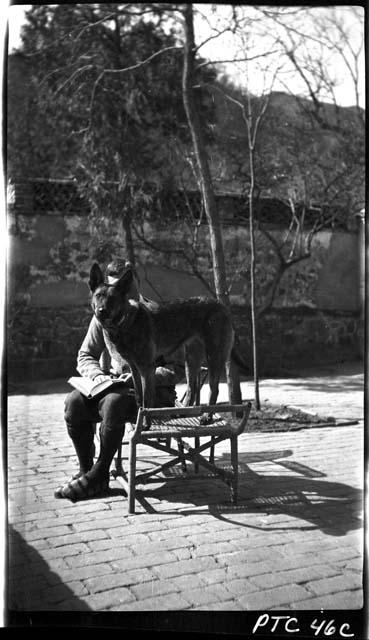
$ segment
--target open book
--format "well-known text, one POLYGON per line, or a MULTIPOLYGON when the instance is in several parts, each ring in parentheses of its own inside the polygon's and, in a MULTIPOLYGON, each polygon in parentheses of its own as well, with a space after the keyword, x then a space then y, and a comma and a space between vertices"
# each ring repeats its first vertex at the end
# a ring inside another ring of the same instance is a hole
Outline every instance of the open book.
POLYGON ((127 373, 118 378, 112 378, 104 380, 100 382, 96 382, 90 378, 78 376, 69 378, 68 383, 88 398, 93 398, 113 385, 120 383, 121 384, 131 379, 131 373, 127 373))

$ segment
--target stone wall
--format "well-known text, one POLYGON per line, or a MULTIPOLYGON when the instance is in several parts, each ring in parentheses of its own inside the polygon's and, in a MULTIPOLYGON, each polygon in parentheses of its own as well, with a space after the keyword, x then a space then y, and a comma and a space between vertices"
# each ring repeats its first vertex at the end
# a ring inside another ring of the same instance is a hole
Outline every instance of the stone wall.
MULTIPOLYGON (((10 258, 8 267, 10 293, 29 293, 31 306, 51 306, 80 304, 92 262, 97 261, 103 265, 113 255, 123 254, 123 242, 117 221, 101 218, 97 229, 85 215, 37 214, 31 217, 23 215, 10 216, 11 226, 10 258)), ((314 239, 310 258, 299 263, 287 270, 282 280, 274 303, 276 307, 294 307, 303 304, 318 308, 356 311, 360 305, 359 260, 358 233, 328 230, 319 232, 314 239)), ((169 221, 164 228, 146 224, 144 232, 148 244, 139 238, 135 239, 137 261, 145 293, 156 298, 168 299, 176 289, 178 296, 184 297, 189 289, 196 295, 207 291, 202 281, 190 275, 188 258, 192 257, 192 238, 187 226, 169 221), (173 248, 183 251, 170 253, 173 248)), ((250 244, 248 228, 240 225, 227 225, 223 231, 225 256, 230 283, 230 294, 244 304, 249 302, 249 264, 250 244)), ((260 231, 257 235, 257 301, 261 306, 276 269, 276 254, 269 242, 260 231)), ((207 225, 202 225, 197 233, 198 256, 196 268, 212 287, 212 266, 207 225)), ((275 238, 282 236, 283 230, 271 230, 275 238)))
POLYGON ((89 323, 91 316, 91 309, 89 305, 73 307, 28 307, 26 313, 20 312, 13 314, 8 331, 8 339, 7 343, 8 359, 7 368, 8 378, 10 382, 63 377, 68 377, 75 374, 76 356, 89 323))
MULTIPOLYGON (((360 316, 349 312, 321 311, 308 308, 296 308, 294 309, 276 309, 264 316, 258 324, 259 340, 259 371, 261 376, 272 375, 281 375, 300 368, 307 368, 311 366, 333 364, 362 358, 363 352, 363 346, 359 337, 360 316)), ((250 373, 252 369, 252 356, 250 312, 248 308, 234 307, 233 312, 234 323, 242 346, 244 356, 250 363, 250 373)))
MULTIPOLYGON (((26 379, 71 375, 75 370, 75 358, 90 317, 88 283, 89 266, 96 260, 102 265, 113 255, 123 253, 123 242, 119 221, 102 216, 93 222, 84 211, 62 210, 60 206, 49 210, 36 203, 29 184, 20 184, 8 210, 10 246, 8 269, 8 372, 10 378, 26 379)), ((361 300, 360 259, 359 234, 351 232, 324 230, 315 236, 310 257, 287 271, 278 290, 273 311, 263 319, 259 329, 261 373, 275 373, 299 364, 308 365, 358 357, 364 350, 359 344, 361 300)), ((164 224, 144 224, 143 232, 148 244, 139 238, 135 238, 138 267, 144 294, 157 300, 208 294, 205 284, 198 278, 188 273, 193 241, 191 229, 182 221, 169 220, 164 224), (183 252, 169 253, 173 248, 181 248, 183 252)), ((247 225, 227 223, 224 227, 224 246, 235 321, 244 353, 250 361, 249 282, 249 237, 247 225)), ((257 304, 263 304, 276 264, 276 256, 270 243, 262 233, 258 233, 257 304)), ((212 268, 207 225, 200 225, 197 236, 198 254, 197 266, 205 279, 212 285, 212 268)), ((279 239, 285 230, 275 228, 270 231, 279 239)))
MULTIPOLYGON (((308 309, 278 309, 267 315, 259 324, 259 370, 261 376, 280 375, 299 367, 336 363, 360 357, 361 349, 357 339, 358 316, 343 312, 325 312, 308 309)), ((8 378, 10 382, 23 382, 29 380, 64 377, 66 378, 76 373, 76 356, 91 317, 91 310, 88 304, 77 307, 31 307, 26 314, 21 313, 13 316, 8 341, 8 378)), ((252 375, 252 358, 250 316, 250 308, 237 306, 233 310, 233 320, 241 346, 242 357, 249 365, 249 374, 252 375)))

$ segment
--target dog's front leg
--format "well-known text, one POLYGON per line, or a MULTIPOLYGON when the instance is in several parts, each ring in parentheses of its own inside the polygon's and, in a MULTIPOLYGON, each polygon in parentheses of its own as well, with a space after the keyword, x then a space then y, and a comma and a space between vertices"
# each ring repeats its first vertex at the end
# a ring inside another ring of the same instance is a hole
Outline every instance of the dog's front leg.
POLYGON ((137 403, 138 407, 143 407, 143 394, 142 381, 140 373, 137 367, 134 363, 130 362, 129 361, 129 365, 131 370, 137 403))
MULTIPOLYGON (((213 361, 208 358, 208 364, 209 390, 208 405, 215 405, 218 397, 219 389, 219 383, 221 368, 221 364, 216 362, 215 366, 213 361)), ((200 419, 200 423, 204 425, 211 424, 213 420, 213 413, 203 413, 200 419)))
POLYGON ((200 375, 201 365, 204 354, 203 343, 199 340, 195 340, 185 345, 184 351, 187 388, 186 396, 184 402, 183 401, 184 406, 191 406, 199 402, 200 386, 200 375))
MULTIPOLYGON (((150 365, 141 369, 141 380, 143 399, 143 407, 146 408, 155 407, 155 365, 150 365)), ((151 423, 150 419, 146 416, 146 428, 150 430, 151 423)))

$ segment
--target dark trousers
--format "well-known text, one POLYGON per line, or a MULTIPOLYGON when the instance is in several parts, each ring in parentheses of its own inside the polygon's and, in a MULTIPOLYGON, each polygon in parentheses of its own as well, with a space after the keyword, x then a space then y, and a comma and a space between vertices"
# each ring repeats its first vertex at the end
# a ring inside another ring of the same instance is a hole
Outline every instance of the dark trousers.
POLYGON ((137 415, 137 406, 133 389, 128 389, 123 385, 114 385, 114 390, 108 390, 95 399, 88 399, 76 390, 72 391, 65 400, 65 411, 64 415, 68 433, 73 443, 79 462, 80 472, 85 473, 89 471, 100 478, 107 478, 112 460, 124 435, 125 422, 135 420, 137 415), (94 428, 96 422, 100 422, 100 452, 97 460, 94 465, 94 428))

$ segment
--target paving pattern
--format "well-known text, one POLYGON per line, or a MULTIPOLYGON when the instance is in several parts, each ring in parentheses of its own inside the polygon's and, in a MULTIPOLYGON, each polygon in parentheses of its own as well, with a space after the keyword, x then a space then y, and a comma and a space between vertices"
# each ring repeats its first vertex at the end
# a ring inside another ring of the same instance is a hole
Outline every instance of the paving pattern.
MULTIPOLYGON (((8 502, 9 544, 8 607, 15 611, 225 611, 345 609, 361 609, 363 602, 362 578, 363 558, 363 374, 355 369, 347 373, 337 372, 294 379, 262 382, 262 400, 275 402, 278 398, 300 407, 344 419, 343 425, 287 432, 245 433, 239 438, 240 498, 237 508, 230 505, 228 488, 217 479, 205 476, 184 479, 179 471, 146 484, 140 496, 136 515, 127 515, 127 501, 123 490, 113 478, 107 495, 75 504, 54 498, 52 491, 75 471, 74 453, 63 423, 64 388, 11 395, 8 402, 8 502)), ((160 455, 143 446, 140 453, 140 466, 149 468, 158 463, 160 455)), ((226 467, 230 462, 228 445, 222 444, 216 448, 217 460, 226 467)), ((243 383, 243 397, 252 397, 252 385, 243 383)))

